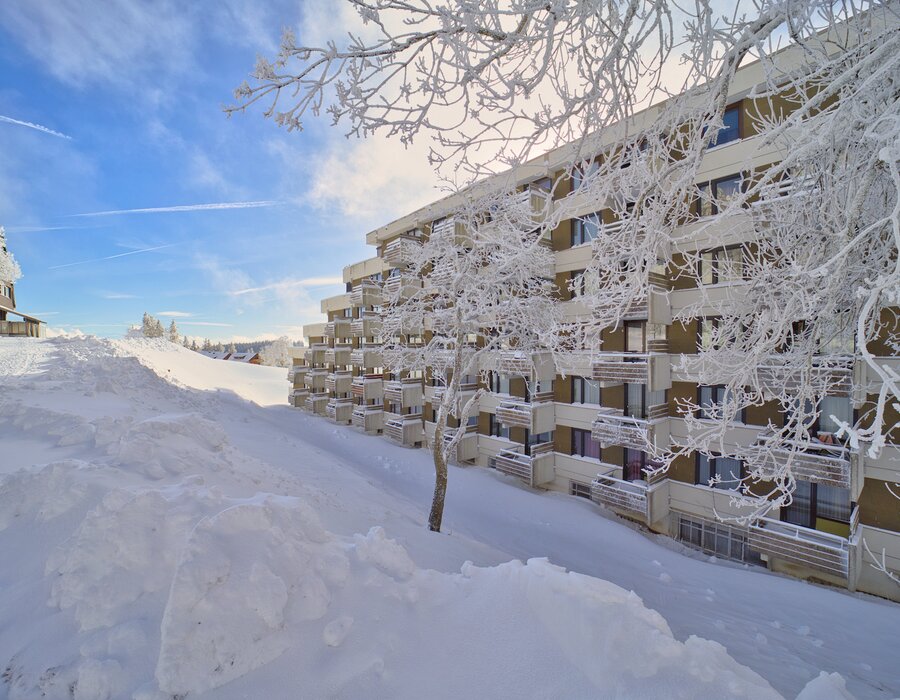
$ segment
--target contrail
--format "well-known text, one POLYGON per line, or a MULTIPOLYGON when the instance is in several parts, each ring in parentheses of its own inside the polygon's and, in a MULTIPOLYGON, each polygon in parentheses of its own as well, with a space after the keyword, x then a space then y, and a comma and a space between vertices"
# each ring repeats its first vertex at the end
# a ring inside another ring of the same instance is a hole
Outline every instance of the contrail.
POLYGON ((114 255, 99 258, 75 262, 49 267, 50 270, 58 269, 73 266, 108 260, 122 257, 159 250, 172 247, 179 244, 173 243, 154 247, 131 251, 114 255))
POLYGON ((110 215, 160 213, 181 212, 214 210, 270 207, 280 203, 276 201, 251 201, 247 202, 236 202, 184 205, 167 207, 145 208, 104 211, 69 215, 73 217, 112 216, 110 215))
POLYGON ((303 279, 287 280, 256 287, 237 290, 228 293, 233 296, 237 296, 242 295, 275 289, 285 289, 295 287, 311 287, 324 286, 336 284, 341 284, 344 280, 340 277, 319 277, 315 278, 307 278, 303 279))
POLYGON ((26 127, 51 135, 68 140, 72 140, 72 137, 44 126, 34 123, 19 120, 6 116, 0 115, 0 122, 3 122, 26 127))

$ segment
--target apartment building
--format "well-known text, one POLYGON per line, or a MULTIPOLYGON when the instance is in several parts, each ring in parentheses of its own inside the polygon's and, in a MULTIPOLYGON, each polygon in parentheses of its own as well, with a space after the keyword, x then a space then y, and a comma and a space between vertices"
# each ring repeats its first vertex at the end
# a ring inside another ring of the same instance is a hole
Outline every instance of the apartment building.
MULTIPOLYGON (((698 355, 716 319, 700 313, 686 321, 673 321, 683 310, 697 307, 700 295, 696 280, 674 279, 663 260, 648 279, 648 295, 633 302, 622 325, 604 330, 600 346, 572 359, 563 376, 551 357, 536 356, 524 364, 513 355, 498 360, 495 370, 463 381, 463 393, 487 389, 469 425, 461 426, 449 419, 448 428, 465 431, 454 455, 459 463, 493 468, 533 486, 589 499, 616 514, 709 553, 804 578, 900 600, 900 587, 873 563, 900 573, 900 502, 889 489, 900 481, 900 437, 893 433, 877 458, 838 439, 834 417, 850 419, 873 402, 880 383, 863 362, 847 358, 838 346, 824 351, 821 371, 833 374, 818 424, 809 429, 817 437, 793 462, 798 482, 791 504, 742 524, 731 496, 744 465, 732 457, 680 456, 666 472, 648 479, 649 444, 662 448, 683 442, 691 428, 677 407, 687 397, 704 406, 721 402, 723 386, 703 386, 679 359, 698 355)), ((366 234, 377 255, 343 269, 347 293, 321 301, 328 322, 304 327, 308 347, 299 352, 290 371, 292 405, 411 447, 424 446, 434 432, 435 408, 442 390, 427 372, 389 373, 382 366, 380 312, 384 290, 418 290, 423 282, 409 276, 406 266, 411 252, 439 225, 445 227, 459 200, 451 196, 366 234)), ((739 70, 716 144, 705 154, 697 185, 713 202, 739 187, 746 167, 759 172, 781 159, 776 148, 758 139, 748 92, 761 79, 752 63, 739 70)), ((591 264, 591 240, 614 222, 601 203, 585 201, 553 230, 549 242, 556 260, 552 271, 567 318, 576 320, 591 314, 569 285, 591 264)), ((748 285, 729 272, 740 266, 746 228, 732 225, 699 229, 706 212, 698 203, 697 218, 679 227, 680 248, 671 255, 699 254, 703 268, 699 280, 706 292, 740 298, 748 285)), ((576 194, 577 178, 570 177, 570 152, 564 146, 505 175, 537 207, 555 181, 554 198, 576 194)), ((728 432, 727 454, 755 448, 770 427, 785 420, 775 403, 747 408, 728 432)), ((869 348, 898 372, 900 361, 886 341, 869 348)), ((429 339, 429 328, 408 328, 400 340, 409 346, 429 339)), ((784 381, 775 362, 759 369, 760 381, 784 381)), ((650 124, 655 116, 653 107, 638 117, 650 124)), ((886 424, 898 422, 892 412, 886 424)))

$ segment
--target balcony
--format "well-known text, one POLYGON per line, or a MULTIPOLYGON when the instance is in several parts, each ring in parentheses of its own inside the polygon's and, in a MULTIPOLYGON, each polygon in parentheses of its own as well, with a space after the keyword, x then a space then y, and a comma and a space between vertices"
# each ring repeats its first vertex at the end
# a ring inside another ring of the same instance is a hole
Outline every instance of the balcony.
POLYGON ((363 307, 380 306, 382 303, 382 292, 381 283, 373 280, 361 280, 351 291, 349 297, 349 302, 352 307, 363 307))
POLYGON ((312 413, 325 416, 327 404, 329 400, 329 396, 325 393, 311 393, 307 396, 305 408, 312 413))
POLYGON ((308 390, 304 388, 293 388, 288 395, 288 402, 292 407, 299 408, 305 408, 307 398, 309 394, 308 390))
POLYGON ((527 377, 542 381, 550 381, 554 379, 556 372, 552 354, 544 352, 537 352, 531 353, 512 350, 506 350, 500 352, 496 362, 496 371, 502 374, 527 377))
POLYGON ((443 436, 444 444, 448 445, 457 434, 459 430, 464 430, 464 434, 456 445, 454 457, 457 462, 470 462, 476 460, 478 456, 478 437, 475 426, 468 426, 470 427, 456 429, 446 428, 443 436))
POLYGON ((424 402, 424 394, 422 380, 418 379, 405 379, 398 381, 384 381, 384 401, 389 403, 398 404, 403 408, 409 408, 422 406, 424 402))
POLYGON ((384 412, 381 406, 368 407, 366 406, 357 406, 353 408, 351 419, 351 424, 355 427, 363 430, 364 432, 374 434, 382 431, 384 427, 384 412))
POLYGON ((345 366, 351 364, 352 345, 348 344, 337 344, 325 352, 325 363, 337 366, 345 366))
POLYGON ((308 357, 311 364, 315 365, 324 364, 325 362, 325 352, 330 349, 328 345, 324 343, 312 343, 309 347, 308 357))
POLYGON ((645 384, 650 392, 671 389, 671 380, 670 363, 668 355, 651 353, 626 353, 600 352, 592 363, 592 378, 598 381, 615 384, 627 383, 632 384, 645 384))
POLYGON ((769 558, 846 580, 849 572, 849 554, 850 544, 847 539, 827 533, 779 521, 763 518, 749 527, 749 548, 769 558))
POLYGON ((365 311, 361 317, 352 321, 350 331, 351 336, 355 338, 372 337, 380 336, 382 325, 379 314, 365 311))
POLYGON ((309 369, 306 365, 293 365, 288 372, 288 381, 298 388, 304 385, 306 374, 309 369))
POLYGON ((774 354, 766 364, 758 367, 757 376, 759 387, 773 395, 778 396, 786 392, 790 394, 797 391, 806 382, 812 386, 814 393, 832 396, 850 396, 853 384, 853 358, 841 356, 825 356, 812 358, 812 362, 808 365, 805 358, 780 357, 774 354))
POLYGON ((549 432, 555 429, 555 414, 552 392, 534 394, 531 402, 512 400, 502 400, 496 409, 496 418, 503 424, 508 426, 525 428, 534 434, 549 432))
POLYGON ((348 370, 343 370, 330 373, 326 376, 325 389, 331 393, 342 394, 346 394, 350 392, 353 378, 352 373, 348 370))
POLYGON ((642 482, 629 482, 611 476, 598 474, 591 484, 591 499, 596 503, 627 517, 638 520, 644 523, 649 523, 650 518, 648 486, 642 482))
MULTIPOLYGON (((452 408, 455 413, 459 413, 464 405, 472 398, 478 389, 478 383, 466 383, 460 385, 458 390, 456 404, 452 408)), ((446 387, 440 386, 430 388, 425 397, 435 408, 442 402, 446 391, 446 387)), ((477 411, 477 407, 473 410, 477 411)))
MULTIPOLYGON (((598 413, 592 425, 592 439, 600 443, 603 448, 613 445, 639 450, 646 451, 654 446, 663 447, 668 446, 668 421, 664 418, 639 419, 624 415, 622 411, 611 408, 603 408, 598 413)), ((659 414, 663 410, 667 411, 667 407, 650 407, 650 415, 659 414)))
POLYGON ((750 447, 750 457, 765 474, 773 475, 783 471, 789 460, 791 473, 798 479, 849 489, 855 480, 852 476, 852 456, 849 450, 841 445, 828 445, 812 438, 809 444, 782 440, 776 445, 766 447, 774 438, 772 431, 765 431, 759 435, 757 444, 750 447))
POLYGON ((414 296, 422 287, 422 280, 408 273, 402 273, 391 276, 384 282, 384 303, 393 303, 406 301, 414 296))
POLYGON ((382 253, 382 257, 385 263, 392 267, 399 268, 411 264, 415 259, 421 249, 422 245, 421 240, 419 236, 404 234, 391 241, 385 245, 382 253))
POLYGON ((326 416, 331 420, 340 424, 350 424, 354 406, 349 398, 344 399, 330 399, 326 405, 326 416))
POLYGON ((394 441, 407 446, 416 446, 423 443, 425 438, 424 429, 424 424, 420 415, 409 415, 407 416, 398 416, 387 420, 384 429, 386 435, 394 441))
POLYGON ((315 368, 316 369, 311 369, 306 373, 305 382, 307 388, 314 391, 319 392, 326 390, 326 379, 329 373, 325 369, 315 368))
POLYGON ((362 347, 351 351, 350 358, 350 364, 358 368, 368 369, 382 366, 382 360, 381 345, 377 343, 365 343, 362 347))
POLYGON ((502 473, 518 478, 533 487, 551 482, 555 477, 553 443, 545 443, 531 446, 531 455, 524 454, 524 446, 508 449, 502 449, 495 455, 489 458, 489 466, 502 473))
POLYGON ((443 238, 451 241, 454 245, 463 246, 470 246, 472 240, 463 223, 452 218, 447 218, 433 224, 431 234, 432 238, 443 238))
POLYGON ((382 375, 369 375, 363 376, 353 377, 350 390, 353 397, 365 401, 382 401, 384 396, 383 381, 382 375))

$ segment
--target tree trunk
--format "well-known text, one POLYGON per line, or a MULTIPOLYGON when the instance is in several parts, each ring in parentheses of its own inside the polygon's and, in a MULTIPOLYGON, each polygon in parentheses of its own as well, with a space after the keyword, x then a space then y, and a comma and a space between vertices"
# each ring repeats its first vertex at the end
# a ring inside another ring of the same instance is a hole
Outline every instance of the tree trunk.
POLYGON ((434 532, 440 532, 443 514, 447 483, 447 466, 443 450, 443 427, 439 422, 436 426, 432 448, 433 459, 435 470, 435 484, 431 509, 429 516, 429 529, 434 532))

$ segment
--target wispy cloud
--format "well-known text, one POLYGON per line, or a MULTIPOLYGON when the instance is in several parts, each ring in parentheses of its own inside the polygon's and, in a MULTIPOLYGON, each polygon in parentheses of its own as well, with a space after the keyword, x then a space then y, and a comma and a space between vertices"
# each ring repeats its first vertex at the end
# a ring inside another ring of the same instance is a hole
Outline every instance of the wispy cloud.
POLYGON ((8 233, 27 233, 51 231, 86 228, 88 227, 64 226, 14 226, 5 228, 8 233))
POLYGON ((160 250, 172 247, 179 244, 174 243, 131 251, 123 253, 92 259, 63 264, 49 267, 50 270, 58 269, 97 262, 109 260, 117 258, 160 250))
POLYGON ((164 317, 179 318, 188 318, 193 316, 194 314, 188 312, 178 311, 162 311, 155 314, 158 316, 164 317))
POLYGON ((265 201, 252 201, 181 205, 165 207, 142 208, 93 212, 70 215, 72 217, 83 217, 106 216, 133 214, 164 213, 221 210, 272 207, 281 203, 277 201, 263 200, 265 201))
POLYGON ((341 277, 313 277, 311 278, 285 280, 256 287, 250 287, 231 291, 230 294, 234 296, 238 296, 263 292, 273 290, 284 290, 299 287, 318 287, 338 284, 342 284, 343 280, 341 277))
POLYGON ((136 295, 127 293, 111 292, 104 292, 99 295, 101 298, 109 300, 120 300, 135 299, 140 298, 136 295))
POLYGON ((182 322, 182 326, 193 326, 216 327, 232 327, 232 324, 224 323, 211 322, 193 321, 182 322))
POLYGON ((54 130, 42 125, 26 121, 19 120, 6 116, 0 115, 0 122, 26 127, 57 137, 69 140, 73 137, 54 130))

